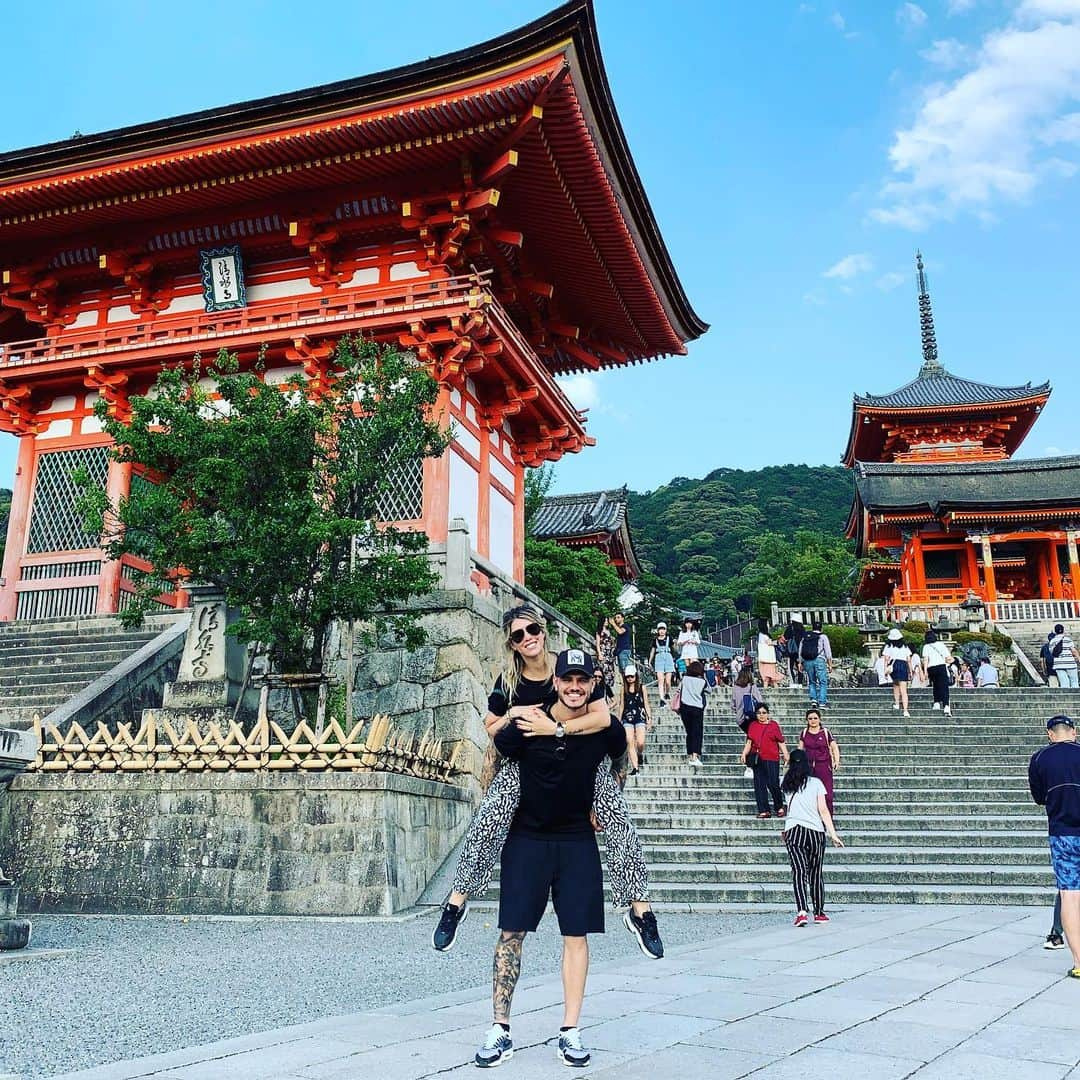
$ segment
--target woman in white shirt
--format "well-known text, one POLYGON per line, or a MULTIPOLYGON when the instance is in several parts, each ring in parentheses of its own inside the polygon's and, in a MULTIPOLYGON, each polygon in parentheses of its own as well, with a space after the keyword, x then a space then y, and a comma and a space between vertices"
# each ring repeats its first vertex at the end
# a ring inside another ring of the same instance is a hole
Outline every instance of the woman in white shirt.
POLYGON ((759 670, 763 686, 767 688, 780 685, 781 681, 778 673, 777 666, 776 644, 769 632, 769 625, 766 619, 762 618, 758 620, 757 655, 759 670))
POLYGON ((684 671, 690 663, 698 659, 698 646, 701 641, 700 635, 694 624, 694 620, 687 618, 684 622, 684 627, 676 640, 680 650, 680 659, 685 663, 684 671))
POLYGON ((794 922, 795 927, 805 927, 809 921, 809 908, 812 904, 815 923, 829 923, 829 917, 825 914, 822 871, 826 832, 836 848, 844 846, 836 831, 827 805, 825 785, 813 775, 806 751, 798 749, 790 752, 787 771, 781 784, 786 809, 783 836, 790 860, 797 913, 794 922))
POLYGON ((936 632, 932 629, 927 629, 922 652, 923 664, 932 687, 933 703, 933 710, 943 710, 945 715, 951 715, 949 688, 950 687, 949 668, 953 658, 947 645, 939 640, 936 632))
POLYGON ((910 662, 912 654, 910 648, 905 644, 901 630, 894 628, 887 634, 887 644, 883 651, 886 662, 886 669, 893 685, 894 709, 898 710, 902 707, 904 717, 910 717, 908 702, 908 684, 910 680, 910 662))

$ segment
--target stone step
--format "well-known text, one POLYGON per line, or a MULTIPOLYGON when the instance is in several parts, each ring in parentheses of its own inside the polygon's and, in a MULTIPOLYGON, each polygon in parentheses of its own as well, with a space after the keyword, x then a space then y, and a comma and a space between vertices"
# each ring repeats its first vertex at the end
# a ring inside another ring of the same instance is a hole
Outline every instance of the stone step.
POLYGON ((76 665, 56 665, 55 670, 32 668, 29 672, 9 673, 0 674, 0 692, 11 689, 30 689, 37 686, 48 686, 54 683, 58 673, 73 679, 82 679, 86 684, 109 670, 115 665, 107 663, 76 665))
MULTIPOLYGON (((1019 813, 1031 811, 1040 814, 1027 793, 1013 795, 991 792, 974 795, 970 792, 960 789, 953 791, 941 790, 915 794, 905 793, 905 813, 945 813, 952 809, 956 812, 977 814, 1003 812, 1019 813)), ((729 812, 745 805, 752 797, 750 785, 746 783, 741 789, 702 793, 676 798, 662 792, 644 794, 635 790, 627 800, 633 812, 676 812, 685 814, 713 812, 729 812)), ((896 810, 896 794, 878 789, 854 791, 842 785, 836 785, 836 804, 847 812, 852 806, 879 807, 896 810)))
MULTIPOLYGON (((844 865, 879 865, 885 858, 893 866, 980 865, 987 864, 988 855, 994 855, 994 866, 1027 866, 1045 869, 1048 865, 1048 850, 1046 846, 1021 848, 917 847, 890 847, 887 854, 872 848, 860 848, 848 843, 845 829, 845 847, 841 855, 844 865)), ((643 847, 651 874, 662 864, 705 864, 788 865, 786 850, 781 843, 737 846, 666 843, 658 839, 643 839, 643 847)))
MULTIPOLYGON (((741 814, 735 813, 686 814, 641 812, 633 815, 639 828, 704 831, 747 827, 751 821, 757 823, 751 806, 741 814)), ((953 814, 936 814, 918 815, 926 826, 941 831, 958 831, 969 830, 974 833, 984 830, 1001 830, 1015 827, 1032 830, 1042 819, 1034 814, 1012 813, 996 813, 979 816, 960 812, 953 814)), ((843 827, 866 830, 878 827, 884 828, 897 820, 896 815, 885 815, 838 809, 838 817, 843 827)))
MULTIPOLYGON (((710 825, 691 831, 651 825, 637 821, 637 830, 643 844, 660 843, 674 845, 715 845, 731 847, 753 847, 768 841, 781 845, 779 822, 775 819, 760 822, 755 818, 745 818, 723 826, 710 825)), ((841 820, 846 844, 860 848, 920 847, 935 848, 955 847, 959 842, 956 830, 893 827, 873 828, 846 825, 841 820)), ((962 842, 971 849, 992 849, 1004 852, 1018 848, 1030 850, 1040 846, 1048 853, 1046 826, 1025 826, 1014 828, 973 830, 962 842)))
MULTIPOLYGON (((827 853, 825 863, 826 888, 834 881, 850 884, 888 885, 892 884, 956 886, 1037 886, 1053 892, 1054 879, 1048 863, 1040 867, 1005 867, 988 864, 979 865, 947 864, 923 866, 882 862, 871 865, 846 863, 846 849, 827 853)), ((790 883, 792 875, 786 859, 783 865, 705 864, 661 863, 649 865, 650 885, 694 884, 707 885, 790 883)))
POLYGON ((83 655, 91 655, 103 653, 130 652, 153 639, 154 635, 140 635, 123 638, 109 637, 92 640, 83 640, 67 643, 47 644, 43 643, 30 646, 0 648, 0 670, 8 663, 20 663, 42 659, 66 658, 83 655))

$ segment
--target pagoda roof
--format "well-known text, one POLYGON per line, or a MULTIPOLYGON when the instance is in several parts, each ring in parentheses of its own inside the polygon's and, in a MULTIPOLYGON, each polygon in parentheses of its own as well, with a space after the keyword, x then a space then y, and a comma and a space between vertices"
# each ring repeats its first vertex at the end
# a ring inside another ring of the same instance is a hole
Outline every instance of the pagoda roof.
POLYGON ((625 486, 619 489, 545 497, 530 523, 532 534, 538 539, 568 538, 591 535, 602 532, 611 534, 617 532, 627 517, 628 501, 628 488, 625 486))
POLYGON ((918 409, 939 407, 980 406, 1016 403, 1047 396, 1051 389, 1049 381, 1035 386, 1029 382, 1021 386, 1001 387, 966 379, 952 374, 941 365, 924 363, 917 378, 890 393, 879 395, 854 395, 854 405, 891 410, 918 409))
POLYGON ((464 157, 484 163, 516 146, 521 163, 504 175, 492 194, 501 225, 523 232, 528 257, 550 273, 572 266, 554 281, 563 329, 548 363, 554 372, 581 371, 681 352, 708 328, 690 305, 660 231, 628 146, 605 73, 591 0, 572 0, 525 26, 466 49, 370 75, 0 154, 0 245, 7 259, 16 244, 41 252, 43 237, 85 236, 171 215, 203 215, 230 202, 301 197, 317 186, 375 193, 400 176, 459 177, 464 157))

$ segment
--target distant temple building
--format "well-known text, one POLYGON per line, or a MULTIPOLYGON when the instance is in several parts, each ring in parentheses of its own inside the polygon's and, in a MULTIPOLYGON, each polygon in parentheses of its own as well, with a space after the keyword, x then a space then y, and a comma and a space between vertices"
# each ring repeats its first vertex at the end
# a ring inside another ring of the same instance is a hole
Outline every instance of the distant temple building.
MULTIPOLYGON (((923 363, 916 380, 889 394, 855 396, 851 429, 843 460, 854 472, 855 494, 846 534, 856 540, 858 554, 869 559, 858 584, 858 600, 885 600, 898 606, 955 605, 973 593, 986 602, 1080 599, 1080 564, 1076 545, 1080 531, 1080 456, 1021 460, 1012 458, 1050 396, 1050 384, 997 387, 954 376, 941 365, 921 253, 917 260, 923 363)), ((1056 610, 1079 615, 1074 605, 1056 610)))
MULTIPOLYGON (((453 428, 454 441, 442 459, 425 461, 384 506, 383 517, 445 542, 451 518, 467 521, 474 551, 517 580, 523 580, 524 471, 591 445, 582 415, 560 390, 555 375, 618 367, 684 351, 706 329, 685 295, 640 181, 611 98, 589 0, 574 0, 527 26, 471 48, 383 73, 0 155, 0 429, 20 439, 0 593, 0 620, 117 612, 128 602, 138 558, 110 562, 77 515, 71 473, 81 467, 116 500, 147 478, 111 460, 94 403, 123 418, 131 396, 145 394, 162 367, 229 349, 247 366, 265 349, 266 378, 281 382, 300 370, 316 380, 326 373, 337 338, 358 332, 415 352, 442 385, 436 415, 453 428)), ((619 557, 635 566, 628 545, 619 557)))
POLYGON ((554 541, 568 547, 593 547, 602 551, 624 582, 635 581, 642 572, 633 546, 628 519, 628 490, 625 486, 616 490, 546 497, 534 516, 532 532, 537 539, 554 541))

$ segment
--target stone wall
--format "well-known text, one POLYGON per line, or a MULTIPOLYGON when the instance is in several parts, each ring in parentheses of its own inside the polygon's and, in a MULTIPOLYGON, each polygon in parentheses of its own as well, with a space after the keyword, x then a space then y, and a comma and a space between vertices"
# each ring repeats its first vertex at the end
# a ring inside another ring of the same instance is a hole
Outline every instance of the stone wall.
POLYGON ((23 774, 0 804, 0 863, 20 883, 22 912, 200 913, 313 915, 387 914, 412 906, 465 829, 472 811, 471 796, 460 788, 387 773, 300 774, 263 772, 231 772, 211 774, 23 774))

